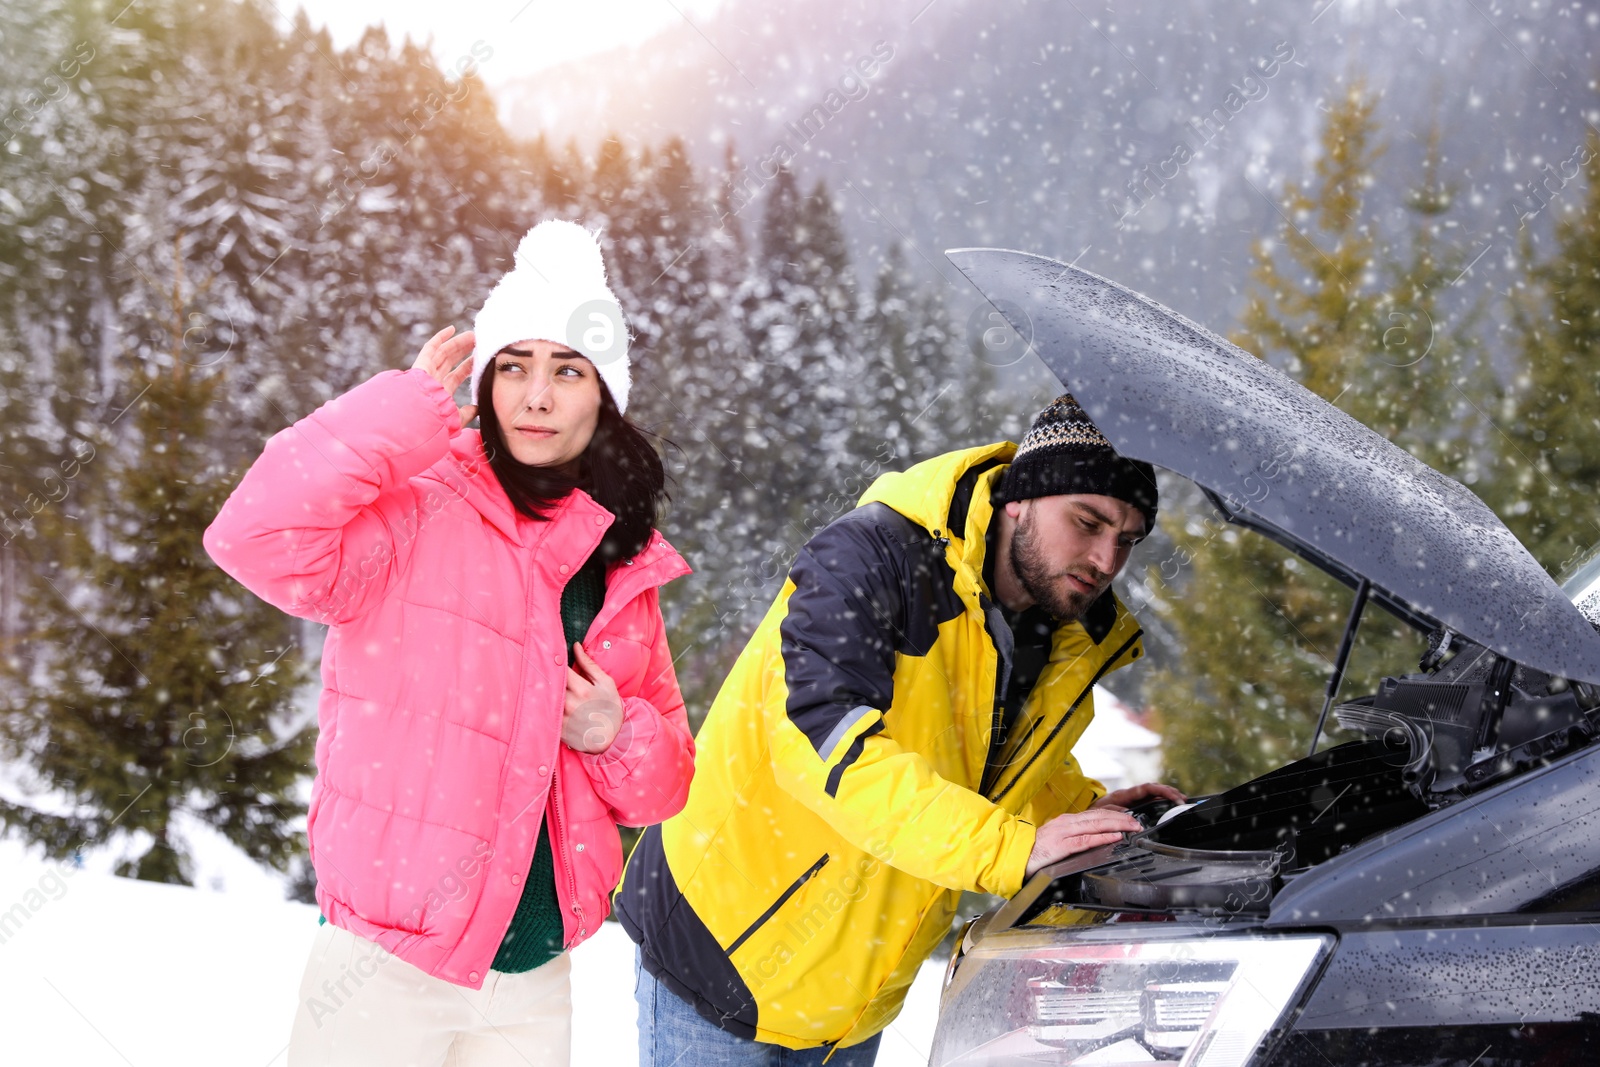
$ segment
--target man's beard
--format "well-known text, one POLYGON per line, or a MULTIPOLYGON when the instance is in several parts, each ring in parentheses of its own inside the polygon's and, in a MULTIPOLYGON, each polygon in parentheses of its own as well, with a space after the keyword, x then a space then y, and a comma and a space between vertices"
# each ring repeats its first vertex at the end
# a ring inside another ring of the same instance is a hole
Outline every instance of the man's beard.
POLYGON ((1062 589, 1059 584, 1051 581, 1053 576, 1045 560, 1034 534, 1032 516, 1030 512, 1014 527, 1010 548, 1010 560, 1013 571, 1028 596, 1056 620, 1063 623, 1072 622, 1082 618, 1100 594, 1079 593, 1062 589))

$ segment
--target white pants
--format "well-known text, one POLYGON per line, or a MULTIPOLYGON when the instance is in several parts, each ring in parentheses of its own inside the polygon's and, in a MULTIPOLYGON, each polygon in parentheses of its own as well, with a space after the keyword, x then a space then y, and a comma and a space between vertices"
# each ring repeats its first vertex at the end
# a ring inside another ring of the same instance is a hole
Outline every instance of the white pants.
POLYGON ((569 1067, 571 1036, 570 956, 566 953, 531 971, 515 975, 491 971, 479 991, 430 976, 371 942, 328 923, 319 930, 302 980, 288 1053, 290 1067, 569 1067))

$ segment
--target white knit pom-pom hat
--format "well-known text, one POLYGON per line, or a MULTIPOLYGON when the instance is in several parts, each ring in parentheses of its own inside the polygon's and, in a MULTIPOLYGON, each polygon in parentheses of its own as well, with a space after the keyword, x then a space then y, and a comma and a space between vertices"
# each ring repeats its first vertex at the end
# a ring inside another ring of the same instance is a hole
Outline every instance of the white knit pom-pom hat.
POLYGON ((626 410, 631 381, 628 332, 620 307, 607 282, 602 254, 596 237, 575 222, 547 219, 532 227, 519 243, 512 269, 501 278, 485 301, 474 322, 475 343, 470 383, 472 402, 476 402, 481 377, 490 360, 504 347, 528 340, 543 340, 563 344, 581 353, 593 363, 619 409, 626 410))

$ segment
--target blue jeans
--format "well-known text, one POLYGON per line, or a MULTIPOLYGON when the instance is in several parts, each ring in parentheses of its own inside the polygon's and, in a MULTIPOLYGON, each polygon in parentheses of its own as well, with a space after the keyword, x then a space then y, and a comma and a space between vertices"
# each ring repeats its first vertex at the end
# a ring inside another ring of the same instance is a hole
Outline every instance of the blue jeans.
MULTIPOLYGON (((642 968, 636 948, 636 992, 641 1067, 819 1067, 832 1049, 825 1047, 796 1050, 740 1037, 719 1028, 642 968)), ((872 1067, 881 1037, 880 1033, 859 1044, 835 1050, 826 1067, 872 1067)))

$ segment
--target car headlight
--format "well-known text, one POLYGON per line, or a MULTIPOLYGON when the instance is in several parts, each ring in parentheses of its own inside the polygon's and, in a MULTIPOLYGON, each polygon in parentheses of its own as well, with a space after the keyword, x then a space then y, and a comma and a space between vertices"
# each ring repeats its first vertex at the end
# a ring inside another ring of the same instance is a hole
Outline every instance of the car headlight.
POLYGON ((1187 1067, 1243 1067, 1296 1001, 1301 989, 1334 944, 1332 935, 1272 935, 1161 929, 1154 924, 1105 925, 1089 929, 1017 932, 980 941, 963 959, 943 999, 930 1063, 935 1067, 1041 1067, 1045 1065, 1096 1067, 1181 1061, 1187 1067))

